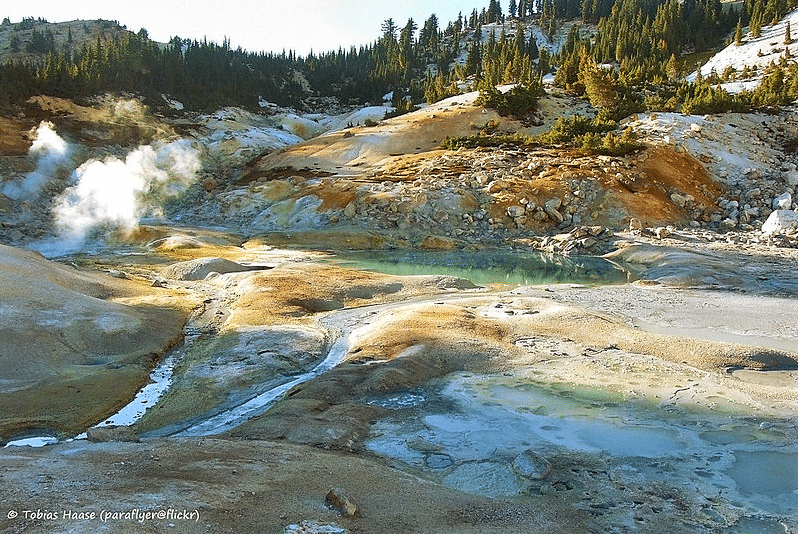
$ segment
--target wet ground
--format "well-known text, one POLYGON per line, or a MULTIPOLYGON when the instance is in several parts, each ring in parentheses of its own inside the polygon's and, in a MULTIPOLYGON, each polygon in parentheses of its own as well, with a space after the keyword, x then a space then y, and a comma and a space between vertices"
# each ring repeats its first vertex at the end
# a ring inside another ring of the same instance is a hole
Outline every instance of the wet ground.
MULTIPOLYGON (((85 438, 39 448, 13 446, 0 450, 0 504, 21 516, 0 519, 0 529, 10 532, 96 532, 97 521, 25 516, 25 511, 185 508, 200 516, 206 532, 279 532, 303 521, 338 524, 352 532, 709 532, 797 532, 796 299, 756 292, 629 283, 640 274, 604 260, 505 254, 388 253, 378 262, 367 254, 331 256, 196 236, 160 238, 134 255, 78 257, 78 266, 151 281, 198 304, 184 328, 185 340, 153 371, 154 382, 125 410, 104 420, 85 438), (331 485, 343 486, 363 510, 359 517, 344 518, 324 504, 324 495, 331 485)), ((193 522, 160 519, 117 523, 115 531, 196 532, 193 522)))

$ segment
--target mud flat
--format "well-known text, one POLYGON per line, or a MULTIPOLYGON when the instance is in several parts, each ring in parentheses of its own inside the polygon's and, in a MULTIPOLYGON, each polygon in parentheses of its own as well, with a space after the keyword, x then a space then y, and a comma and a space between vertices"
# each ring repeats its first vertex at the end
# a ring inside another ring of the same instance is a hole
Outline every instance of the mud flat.
MULTIPOLYGON (((11 532, 97 532, 102 511, 119 511, 105 527, 120 532, 298 532, 401 532, 701 532, 731 534, 754 530, 796 533, 797 424, 796 299, 787 283, 781 296, 687 285, 669 287, 669 277, 612 285, 548 284, 482 287, 448 274, 397 276, 321 263, 322 255, 194 237, 190 240, 167 237, 149 242, 138 256, 84 258, 78 267, 120 271, 150 294, 147 302, 164 305, 166 296, 193 307, 183 328, 191 340, 177 351, 169 390, 131 427, 106 428, 90 437, 36 448, 20 446, 1 448, 0 530, 11 532), (330 488, 339 488, 360 510, 351 518, 325 503, 330 488), (278 388, 286 393, 250 411, 250 403, 278 388), (338 364, 311 371, 332 354, 338 364), (156 512, 140 523, 131 510, 156 512)), ((696 270, 709 269, 729 281, 726 270, 715 261, 696 270)), ((774 279, 791 279, 779 266, 774 279)))

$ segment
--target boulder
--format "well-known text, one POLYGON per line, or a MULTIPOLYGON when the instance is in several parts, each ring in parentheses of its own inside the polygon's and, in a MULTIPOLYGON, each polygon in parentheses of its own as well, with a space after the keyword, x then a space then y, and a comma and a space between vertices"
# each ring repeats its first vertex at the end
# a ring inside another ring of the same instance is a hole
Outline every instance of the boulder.
POLYGON ((524 207, 517 205, 512 205, 507 208, 507 213, 509 217, 514 218, 520 217, 525 215, 526 211, 524 207))
POLYGON ((544 210, 549 217, 559 225, 564 219, 563 215, 557 210, 561 205, 560 199, 553 199, 545 202, 544 210))
POLYGON ((797 229, 797 213, 791 210, 777 210, 771 213, 771 214, 762 226, 761 230, 765 234, 770 235, 784 230, 797 229))
POLYGON ((670 199, 673 203, 679 207, 685 207, 686 203, 686 198, 678 193, 675 193, 671 194, 670 199))

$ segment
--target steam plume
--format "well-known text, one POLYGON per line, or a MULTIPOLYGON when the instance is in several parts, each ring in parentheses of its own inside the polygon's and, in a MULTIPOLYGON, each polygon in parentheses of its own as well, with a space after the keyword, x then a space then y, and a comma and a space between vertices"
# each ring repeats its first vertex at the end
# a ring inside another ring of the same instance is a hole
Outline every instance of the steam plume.
POLYGON ((3 194, 15 200, 22 201, 35 199, 39 194, 41 190, 55 174, 60 166, 67 163, 71 150, 69 144, 57 134, 52 123, 48 121, 42 121, 37 128, 34 140, 29 150, 29 157, 38 159, 36 169, 26 176, 21 183, 12 182, 6 183, 2 189, 3 194))
POLYGON ((198 151, 192 147, 188 139, 182 139, 168 144, 156 143, 138 148, 129 153, 123 161, 115 157, 107 157, 104 161, 90 160, 81 165, 73 174, 72 179, 75 183, 64 191, 53 210, 56 227, 62 238, 73 244, 82 243, 93 229, 103 225, 109 225, 129 231, 134 229, 143 215, 160 215, 159 205, 165 198, 180 192, 192 181, 200 167, 198 151))

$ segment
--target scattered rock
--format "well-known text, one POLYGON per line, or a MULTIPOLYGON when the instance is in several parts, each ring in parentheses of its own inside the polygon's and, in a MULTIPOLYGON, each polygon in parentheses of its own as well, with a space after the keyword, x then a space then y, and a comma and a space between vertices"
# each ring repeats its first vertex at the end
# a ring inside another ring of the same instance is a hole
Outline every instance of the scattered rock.
POLYGON ((774 199, 772 203, 772 209, 777 210, 790 210, 792 202, 792 197, 789 192, 785 192, 774 199))

